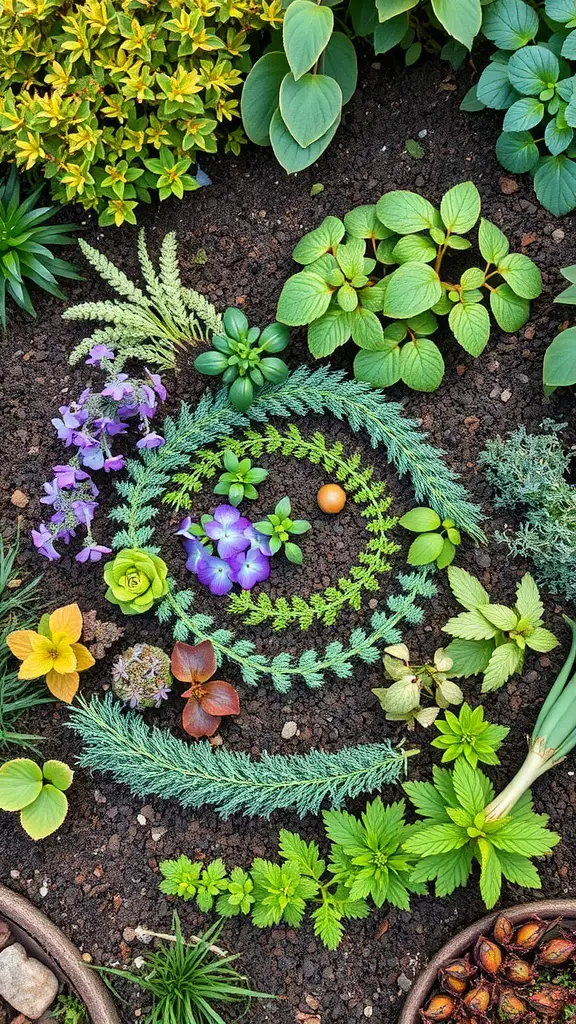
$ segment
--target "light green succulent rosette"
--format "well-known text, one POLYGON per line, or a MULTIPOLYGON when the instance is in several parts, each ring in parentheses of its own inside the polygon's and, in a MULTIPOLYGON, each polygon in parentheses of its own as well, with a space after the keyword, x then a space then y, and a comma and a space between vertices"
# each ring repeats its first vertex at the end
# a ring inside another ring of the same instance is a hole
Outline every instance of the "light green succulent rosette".
POLYGON ((160 557, 148 553, 142 550, 129 548, 121 550, 112 561, 108 562, 104 569, 104 579, 108 586, 106 599, 119 607, 125 615, 141 614, 150 610, 156 602, 168 593, 167 574, 167 565, 160 557))

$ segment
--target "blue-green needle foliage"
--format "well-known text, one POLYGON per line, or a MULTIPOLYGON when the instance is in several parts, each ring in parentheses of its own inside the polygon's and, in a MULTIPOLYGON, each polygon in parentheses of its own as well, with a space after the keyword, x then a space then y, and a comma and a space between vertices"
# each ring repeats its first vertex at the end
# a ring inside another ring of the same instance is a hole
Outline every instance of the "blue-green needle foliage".
POLYGON ((522 514, 522 520, 516 532, 497 535, 497 539, 506 544, 513 556, 532 559, 537 581, 547 586, 552 593, 564 595, 568 601, 576 600, 576 486, 567 482, 573 457, 564 451, 557 432, 566 424, 555 425, 546 420, 542 425, 547 432, 529 435, 522 426, 506 439, 498 438, 489 442, 477 461, 485 467, 486 477, 495 491, 495 506, 522 514))
POLYGON ((293 806, 299 815, 318 811, 324 799, 337 808, 347 799, 398 781, 405 768, 406 754, 386 740, 382 743, 341 749, 337 754, 314 750, 303 756, 268 755, 265 751, 259 761, 224 748, 215 750, 207 743, 189 744, 158 728, 146 725, 139 714, 123 712, 120 705, 109 697, 103 700, 93 697, 89 704, 81 700, 71 711, 69 725, 85 741, 79 764, 89 769, 111 773, 116 782, 127 784, 134 794, 177 799, 184 808, 212 805, 223 818, 239 812, 247 816, 269 817, 274 810, 293 806))

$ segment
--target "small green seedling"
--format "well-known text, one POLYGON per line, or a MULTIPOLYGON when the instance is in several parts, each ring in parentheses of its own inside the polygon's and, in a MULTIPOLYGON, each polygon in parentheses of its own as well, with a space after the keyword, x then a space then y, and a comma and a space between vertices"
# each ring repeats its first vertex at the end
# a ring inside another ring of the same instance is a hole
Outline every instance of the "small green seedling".
POLYGON ((20 813, 20 820, 22 827, 33 840, 40 840, 52 834, 64 823, 68 810, 68 801, 64 792, 72 785, 73 773, 67 764, 56 760, 48 760, 41 769, 32 759, 18 758, 4 763, 0 769, 0 810, 20 813))
POLYGON ((461 541, 461 535, 454 522, 449 519, 441 520, 439 516, 433 509, 426 507, 417 507, 406 513, 399 522, 405 529, 418 535, 411 545, 407 557, 408 564, 415 566, 421 566, 435 562, 438 568, 443 569, 453 562, 457 547, 461 541))
POLYGON ((260 467, 253 467, 250 458, 239 460, 233 452, 227 450, 223 457, 223 462, 226 472, 222 473, 214 489, 214 493, 228 497, 229 503, 237 508, 245 498, 253 500, 258 499, 258 491, 254 485, 262 483, 268 477, 268 472, 260 467))
POLYGON ((286 558, 294 564, 302 564, 303 557, 302 552, 298 545, 289 540, 291 535, 301 535, 311 530, 311 524, 305 520, 294 520, 290 519, 291 509, 291 504, 288 497, 283 497, 276 506, 274 513, 270 514, 266 519, 255 524, 255 529, 270 537, 270 547, 272 554, 277 554, 283 547, 286 558))

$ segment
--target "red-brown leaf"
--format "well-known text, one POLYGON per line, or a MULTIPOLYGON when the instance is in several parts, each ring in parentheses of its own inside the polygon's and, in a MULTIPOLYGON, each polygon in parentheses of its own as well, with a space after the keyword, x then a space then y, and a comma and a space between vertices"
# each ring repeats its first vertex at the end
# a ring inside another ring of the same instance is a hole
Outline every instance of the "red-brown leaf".
POLYGON ((182 722, 184 730, 195 739, 212 736, 217 730, 221 721, 221 717, 211 715, 202 708, 199 701, 195 699, 189 699, 186 704, 183 711, 182 722))
POLYGON ((239 714, 240 709, 240 705, 238 693, 231 684, 221 680, 213 680, 204 686, 205 693, 200 702, 203 710, 212 715, 217 715, 222 716, 239 714))
POLYGON ((171 659, 171 670, 175 678, 185 682, 206 682, 216 671, 216 660, 213 646, 210 641, 205 641, 195 646, 180 642, 175 643, 171 659))

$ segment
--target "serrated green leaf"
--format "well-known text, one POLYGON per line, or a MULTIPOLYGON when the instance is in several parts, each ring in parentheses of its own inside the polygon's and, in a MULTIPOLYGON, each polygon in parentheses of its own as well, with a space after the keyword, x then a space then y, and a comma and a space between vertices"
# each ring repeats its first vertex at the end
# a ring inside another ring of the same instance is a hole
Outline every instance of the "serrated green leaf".
POLYGON ((476 357, 480 355, 488 343, 490 336, 490 320, 487 308, 477 303, 471 304, 457 303, 449 313, 449 325, 455 337, 461 346, 470 354, 476 357))
POLYGON ((511 253, 501 259, 498 265, 498 271, 507 283, 519 297, 526 299, 533 299, 538 297, 542 290, 542 278, 539 270, 530 258, 520 253, 511 253))
POLYGON ((490 221, 482 218, 480 224, 478 238, 480 250, 482 255, 487 262, 497 264, 509 253, 509 243, 504 233, 495 225, 490 221))
POLYGON ((378 217, 387 228, 401 235, 411 234, 428 230, 434 226, 439 227, 440 225, 438 213, 429 201, 417 193, 404 190, 395 190, 387 193, 381 197, 377 204, 378 217))
POLYGON ((523 661, 523 653, 515 643, 505 643, 494 650, 484 674, 482 689, 483 693, 490 692, 501 687, 506 681, 520 669, 523 661))
POLYGON ((521 298, 506 284, 502 284, 490 292, 490 303, 492 312, 496 321, 503 331, 510 333, 516 332, 527 322, 530 312, 530 308, 528 300, 521 298))
POLYGON ((482 606, 490 603, 490 597, 488 593, 485 589, 475 577, 465 570, 457 567, 451 567, 448 572, 449 583, 453 594, 457 601, 465 608, 471 611, 482 606))
POLYGON ((487 640, 496 636, 498 631, 496 627, 489 623, 479 610, 463 612, 457 616, 450 618, 442 630, 452 636, 465 640, 487 640))
POLYGON ((484 13, 482 28, 483 33, 501 50, 518 50, 536 37, 539 26, 539 20, 537 12, 522 0, 497 0, 497 2, 489 4, 484 13))
POLYGON ((479 837, 478 844, 481 868, 480 881, 480 891, 486 907, 490 909, 496 904, 500 896, 502 872, 497 852, 489 841, 479 837))
POLYGON ((404 263, 387 278, 387 285, 384 298, 383 311, 385 315, 394 319, 408 319, 430 309, 442 297, 442 290, 438 275, 434 268, 424 263, 412 263, 404 263))
POLYGON ((544 608, 537 585, 530 573, 526 573, 518 585, 516 591, 516 607, 520 616, 524 617, 535 625, 540 622, 544 613, 544 608))

